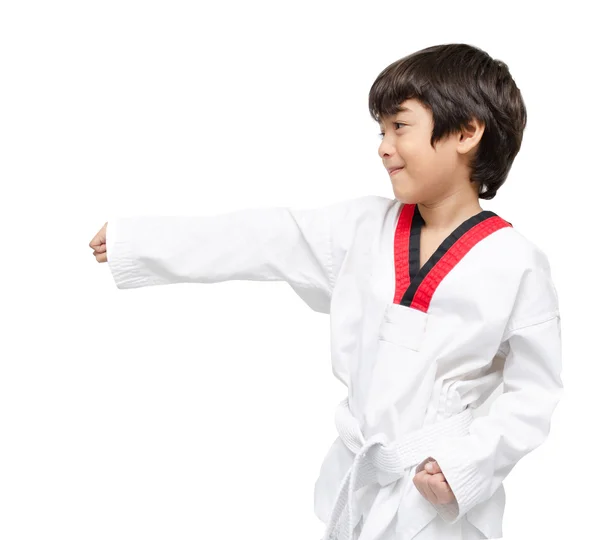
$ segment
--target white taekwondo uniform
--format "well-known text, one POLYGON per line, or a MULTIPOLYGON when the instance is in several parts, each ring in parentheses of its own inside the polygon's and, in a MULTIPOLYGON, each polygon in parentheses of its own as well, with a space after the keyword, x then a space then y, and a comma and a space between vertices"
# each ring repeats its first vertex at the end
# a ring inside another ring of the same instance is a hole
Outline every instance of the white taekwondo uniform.
POLYGON ((450 234, 420 269, 420 232, 423 222, 417 205, 370 195, 311 209, 277 207, 246 209, 213 216, 118 217, 107 223, 107 260, 118 289, 187 282, 211 283, 229 280, 286 281, 312 310, 330 315, 332 373, 348 388, 348 395, 334 411, 338 435, 324 459, 314 490, 315 513, 326 525, 323 539, 410 540, 501 538, 505 496, 502 482, 518 460, 541 444, 549 433, 551 416, 562 395, 560 318, 558 300, 546 254, 495 213, 485 210, 467 220, 450 234), (429 458, 436 459, 457 500, 444 506, 430 503, 417 491, 412 479, 429 458), (501 383, 505 386, 485 415, 474 414, 501 383))

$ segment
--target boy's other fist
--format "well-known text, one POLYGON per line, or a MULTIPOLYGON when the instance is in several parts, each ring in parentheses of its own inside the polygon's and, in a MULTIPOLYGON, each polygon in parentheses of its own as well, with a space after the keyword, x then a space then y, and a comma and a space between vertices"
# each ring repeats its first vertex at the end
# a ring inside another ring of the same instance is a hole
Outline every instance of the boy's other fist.
POLYGON ((414 477, 413 482, 422 496, 432 503, 437 504, 448 504, 457 500, 437 462, 433 458, 429 458, 426 462, 421 463, 417 469, 414 477))
POLYGON ((100 230, 93 238, 89 244, 90 248, 94 249, 93 254, 96 258, 97 262, 107 262, 106 243, 106 235, 107 221, 100 230))

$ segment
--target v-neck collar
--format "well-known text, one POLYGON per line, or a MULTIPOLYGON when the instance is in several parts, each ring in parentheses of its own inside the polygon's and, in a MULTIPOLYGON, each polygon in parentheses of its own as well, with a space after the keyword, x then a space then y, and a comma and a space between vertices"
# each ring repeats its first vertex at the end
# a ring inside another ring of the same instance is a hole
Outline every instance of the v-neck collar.
POLYGON ((512 225, 498 216, 493 211, 484 210, 467 219, 445 238, 420 270, 420 244, 421 232, 424 222, 416 204, 402 204, 395 234, 394 245, 396 276, 396 292, 394 302, 424 310, 426 311, 432 294, 441 280, 475 244, 496 230, 512 225), (447 262, 442 269, 439 264, 442 259, 447 262))
POLYGON ((414 211, 410 231, 409 266, 411 281, 416 280, 419 274, 425 274, 431 269, 462 235, 474 226, 489 217, 496 216, 494 212, 484 210, 468 218, 451 233, 447 236, 426 262, 422 268, 420 266, 421 231, 425 223, 419 210, 418 205, 414 205, 414 211))

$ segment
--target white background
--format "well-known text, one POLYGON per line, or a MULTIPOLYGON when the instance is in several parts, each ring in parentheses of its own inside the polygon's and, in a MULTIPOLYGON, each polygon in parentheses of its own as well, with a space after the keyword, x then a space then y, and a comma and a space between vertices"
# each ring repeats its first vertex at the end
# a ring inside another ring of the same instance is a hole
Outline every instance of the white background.
POLYGON ((565 395, 556 410, 547 442, 519 462, 505 482, 507 498, 504 526, 506 540, 588 538, 596 531, 598 351, 598 141, 597 31, 587 1, 545 4, 541 13, 536 2, 321 2, 42 1, 3 1, 0 10, 0 236, 2 247, 0 371, 0 539, 7 540, 248 538, 318 540, 324 528, 313 513, 313 488, 322 459, 335 437, 334 410, 346 390, 332 375, 329 360, 329 318, 310 310, 285 283, 235 281, 117 290, 107 264, 97 264, 88 243, 110 216, 214 214, 249 207, 285 206, 310 207, 368 194, 393 197, 389 178, 378 156, 378 127, 367 112, 367 96, 373 80, 388 64, 420 48, 448 42, 467 42, 506 62, 524 97, 529 118, 522 146, 507 180, 494 200, 480 203, 509 221, 548 254, 561 304, 565 395))

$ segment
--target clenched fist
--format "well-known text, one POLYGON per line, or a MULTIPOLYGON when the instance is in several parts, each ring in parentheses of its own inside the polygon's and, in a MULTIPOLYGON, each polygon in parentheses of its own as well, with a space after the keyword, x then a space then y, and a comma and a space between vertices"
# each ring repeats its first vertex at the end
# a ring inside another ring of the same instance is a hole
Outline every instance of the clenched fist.
POLYGON ((413 481, 419 492, 430 502, 436 504, 447 504, 456 500, 454 493, 447 482, 438 464, 435 460, 431 460, 423 466, 419 466, 415 475, 413 481))
POLYGON ((89 244, 90 248, 94 249, 93 254, 96 258, 97 262, 107 262, 106 243, 106 235, 107 221, 100 230, 93 238, 89 244))

